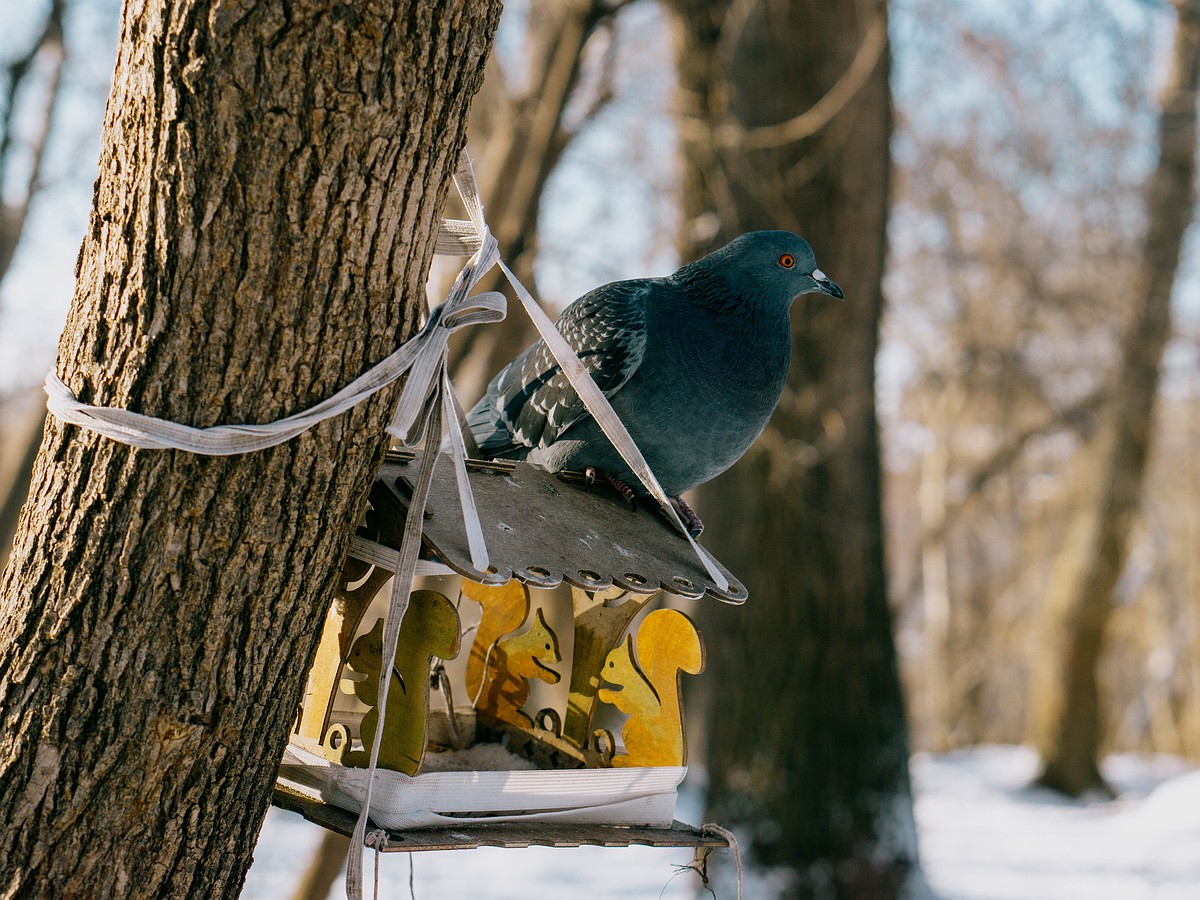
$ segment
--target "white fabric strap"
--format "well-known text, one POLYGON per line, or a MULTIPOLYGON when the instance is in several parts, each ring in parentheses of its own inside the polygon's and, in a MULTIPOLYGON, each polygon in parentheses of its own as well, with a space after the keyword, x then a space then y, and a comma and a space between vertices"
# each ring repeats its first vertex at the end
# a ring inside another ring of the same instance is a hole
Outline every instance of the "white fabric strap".
MULTIPOLYGON (((448 377, 448 334, 468 324, 497 321, 468 301, 466 296, 499 258, 498 248, 484 221, 474 174, 468 156, 464 151, 453 179, 470 215, 478 247, 460 273, 447 300, 432 312, 429 319, 442 324, 433 330, 438 337, 427 342, 409 377, 388 433, 407 441, 414 424, 424 444, 404 523, 402 536, 393 571, 392 588, 385 623, 380 663, 386 673, 397 652, 400 632, 418 566, 423 522, 445 422, 450 422, 450 446, 472 563, 481 572, 488 567, 488 555, 465 465, 465 453, 453 390, 448 377)), ((348 853, 346 883, 348 900, 362 900, 362 859, 373 788, 386 716, 390 677, 380 677, 376 701, 377 725, 369 752, 366 790, 348 853)), ((500 318, 503 318, 503 295, 489 294, 500 303, 500 318)), ((376 872, 375 891, 378 896, 378 855, 380 848, 376 846, 376 872)))
POLYGON ((473 222, 454 219, 442 219, 435 247, 435 252, 441 255, 449 255, 464 256, 473 254, 481 245, 473 222))
POLYGON ((364 842, 370 810, 370 804, 384 728, 392 666, 391 662, 396 656, 401 625, 409 604, 410 592, 415 575, 422 535, 423 519, 438 453, 443 421, 441 404, 436 404, 431 413, 424 434, 424 447, 405 519, 384 629, 380 668, 385 674, 380 678, 375 709, 378 717, 374 737, 369 751, 368 772, 365 794, 348 853, 346 883, 348 900, 362 900, 362 871, 364 842))
MULTIPOLYGON (((702 826, 702 834, 715 834, 726 840, 734 855, 737 877, 737 900, 742 900, 743 894, 743 872, 741 856, 738 840, 733 832, 715 823, 707 823, 702 826)), ((702 879, 706 887, 708 887, 708 880, 706 875, 702 875, 702 879)))
POLYGON ((396 418, 411 422, 420 415, 425 400, 439 379, 434 378, 451 333, 472 324, 503 320, 506 303, 502 294, 490 292, 473 297, 451 298, 435 310, 419 333, 374 367, 325 400, 304 411, 272 422, 260 424, 234 424, 197 428, 118 408, 100 407, 80 402, 52 370, 46 377, 47 409, 61 420, 142 449, 178 449, 202 455, 229 456, 260 450, 281 444, 325 420, 345 412, 412 370, 396 412, 396 418))

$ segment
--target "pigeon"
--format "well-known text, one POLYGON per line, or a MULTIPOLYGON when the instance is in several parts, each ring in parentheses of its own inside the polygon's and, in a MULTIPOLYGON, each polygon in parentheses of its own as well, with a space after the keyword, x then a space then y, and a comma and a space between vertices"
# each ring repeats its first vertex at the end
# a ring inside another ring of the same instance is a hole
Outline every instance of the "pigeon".
MULTIPOLYGON (((720 474, 736 462, 759 436, 778 403, 790 364, 790 306, 799 295, 818 292, 842 300, 844 292, 817 267, 812 248, 803 237, 783 230, 749 232, 667 277, 626 280, 600 286, 578 298, 565 309, 555 324, 613 407, 691 534, 698 535, 704 524, 680 495, 720 474)), ((522 460, 551 471, 585 471, 589 484, 604 476, 632 506, 647 493, 584 406, 544 342, 537 341, 499 372, 466 420, 484 458, 522 460)))

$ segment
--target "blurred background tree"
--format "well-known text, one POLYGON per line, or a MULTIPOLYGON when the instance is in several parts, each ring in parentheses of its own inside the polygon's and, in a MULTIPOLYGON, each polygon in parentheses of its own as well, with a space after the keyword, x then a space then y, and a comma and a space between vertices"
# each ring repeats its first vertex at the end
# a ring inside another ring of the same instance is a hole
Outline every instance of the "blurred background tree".
POLYGON ((922 662, 910 700, 918 743, 939 750, 989 740, 1020 740, 1024 733, 1024 682, 1034 648, 1029 641, 1051 551, 1067 505, 1072 459, 1095 430, 1129 272, 1137 260, 1138 186, 1145 175, 1149 111, 1141 86, 1152 55, 1146 20, 1136 29, 1115 20, 1111 4, 1093 3, 1085 16, 1073 8, 1017 3, 987 14, 932 0, 918 0, 896 24, 907 52, 895 78, 900 116, 896 140, 897 192, 893 210, 886 367, 893 379, 881 384, 891 473, 892 575, 903 603, 904 643, 922 662), (1106 83, 1065 49, 1084 48, 1082 58, 1104 58, 1106 83), (1031 27, 1046 39, 1018 40, 1031 27), (948 90, 948 72, 961 90, 948 90), (933 92, 942 102, 919 102, 933 92))
MULTIPOLYGON (((581 131, 587 129, 613 100, 618 41, 614 18, 630 0, 531 0, 520 19, 522 35, 509 38, 518 47, 507 67, 497 55, 489 60, 484 87, 472 111, 469 140, 477 155, 475 163, 491 229, 510 268, 536 294, 534 263, 538 242, 538 221, 547 184, 566 150, 581 131)), ((481 394, 492 376, 537 336, 526 317, 514 314, 492 329, 469 329, 456 339, 452 361, 456 382, 468 408, 481 394)), ((494 272, 480 286, 481 290, 498 289, 504 277, 494 272)))
MULTIPOLYGON (((0 298, 8 276, 24 262, 28 272, 46 239, 45 221, 72 221, 81 234, 86 215, 86 192, 94 169, 102 110, 112 61, 119 5, 111 0, 87 3, 50 0, 7 10, 0 17, 5 40, 0 43, 0 298)), ((17 336, 0 355, 0 571, 5 565, 44 422, 41 391, 11 370, 22 364, 21 338, 39 330, 27 324, 34 304, 7 304, 0 299, 0 333, 17 336)), ((48 365, 55 327, 40 336, 46 347, 44 365, 48 365)), ((57 282, 69 295, 70 272, 57 282)))
MULTIPOLYGON (((899 639, 916 747, 943 750, 985 742, 1019 742, 1036 735, 1032 709, 1051 687, 1030 674, 1059 668, 1071 654, 1048 640, 1048 590, 1069 524, 1088 498, 1109 482, 1089 464, 1108 424, 1125 329, 1146 291, 1142 273, 1148 223, 1145 187, 1158 159, 1156 93, 1165 81, 1175 19, 1168 3, 1104 2, 963 7, 931 0, 897 4, 892 39, 902 50, 893 81, 899 113, 894 151, 898 181, 891 219, 892 243, 881 389, 889 476, 889 572, 900 604, 899 639)), ((1097 632, 1108 636, 1096 676, 1096 710, 1110 728, 1092 731, 1093 754, 1121 748, 1197 754, 1197 547, 1197 452, 1188 439, 1197 430, 1195 237, 1186 241, 1174 296, 1176 327, 1167 345, 1159 394, 1158 439, 1149 449, 1147 481, 1133 502, 1128 554, 1106 554, 1116 569, 1111 620, 1097 632)), ((1083 729, 1051 713, 1041 728, 1083 729)), ((1078 714, 1082 700, 1057 707, 1078 714)))
POLYGON ((5 64, 3 98, 0 108, 0 183, 4 193, 0 200, 0 280, 7 273, 24 232, 32 204, 43 185, 43 165, 55 112, 59 102, 66 55, 64 38, 65 0, 52 0, 41 27, 23 52, 19 51, 5 64))
POLYGON ((782 228, 803 233, 814 246, 820 265, 847 293, 844 305, 803 297, 793 308, 792 361, 787 390, 768 428, 750 453, 732 470, 698 491, 699 510, 710 526, 704 538, 721 559, 744 578, 752 598, 744 608, 704 606, 699 614, 710 639, 708 671, 702 685, 709 818, 747 833, 756 862, 776 868, 790 896, 890 897, 898 894, 916 863, 905 717, 893 644, 884 561, 881 464, 875 401, 875 373, 885 256, 892 124, 886 3, 872 1, 837 4, 810 2, 728 4, 711 0, 674 0, 682 193, 681 256, 694 259, 748 230, 782 228))
MULTIPOLYGON (((59 104, 67 52, 64 39, 65 0, 53 0, 28 42, 6 54, 0 74, 0 192, 0 285, 9 271, 25 230, 35 200, 44 187, 43 169, 55 111, 59 104)), ((26 400, 29 393, 19 390, 0 392, 0 412, 7 427, 0 430, 0 572, 6 562, 21 505, 25 498, 44 415, 38 402, 26 400)))
POLYGON ((1035 738, 1044 763, 1039 783, 1074 796, 1094 787, 1108 790, 1099 768, 1103 729, 1097 673, 1118 580, 1125 566, 1134 520, 1141 505, 1145 469, 1155 428, 1154 419, 1163 351, 1172 331, 1171 302, 1184 236, 1193 216, 1196 144, 1197 90, 1200 85, 1200 2, 1176 0, 1177 17, 1167 79, 1160 96, 1157 163, 1145 187, 1144 202, 1147 220, 1140 260, 1129 290, 1129 315, 1121 337, 1119 362, 1108 378, 1103 421, 1087 457, 1087 476, 1047 587, 1046 608, 1050 644, 1040 665, 1048 671, 1034 700, 1037 717, 1035 738))

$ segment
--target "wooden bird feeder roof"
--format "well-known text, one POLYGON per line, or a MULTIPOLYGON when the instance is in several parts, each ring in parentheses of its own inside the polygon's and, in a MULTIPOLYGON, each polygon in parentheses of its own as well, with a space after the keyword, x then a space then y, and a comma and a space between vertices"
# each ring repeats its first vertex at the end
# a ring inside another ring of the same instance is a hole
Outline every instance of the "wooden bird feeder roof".
MULTIPOLYGON (((550 473, 520 462, 469 460, 467 468, 491 562, 487 573, 472 567, 453 470, 448 457, 437 462, 423 525, 426 553, 470 580, 497 585, 514 578, 532 587, 549 588, 564 582, 587 591, 601 591, 615 586, 638 593, 664 592, 694 600, 707 594, 728 603, 744 603, 748 590, 719 563, 715 563, 729 582, 727 590, 715 584, 685 538, 654 510, 643 505, 634 511, 606 484, 588 485, 580 473, 550 473)), ((389 452, 371 495, 372 505, 388 519, 406 510, 420 461, 412 452, 389 452)))

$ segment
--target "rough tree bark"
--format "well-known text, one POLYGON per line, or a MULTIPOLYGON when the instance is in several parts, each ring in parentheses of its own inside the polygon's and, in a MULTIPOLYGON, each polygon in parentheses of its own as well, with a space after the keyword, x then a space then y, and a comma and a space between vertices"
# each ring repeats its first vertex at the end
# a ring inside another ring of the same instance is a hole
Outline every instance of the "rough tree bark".
MULTIPOLYGON (((229 4, 206 0, 154 0, 126 5, 90 226, 79 257, 77 290, 59 349, 58 373, 83 400, 132 409, 198 426, 274 420, 323 399, 394 349, 412 331, 423 296, 436 222, 499 14, 499 0, 444 0, 375 4, 229 4)), ((202 458, 179 452, 141 451, 52 422, 47 430, 0 595, 0 894, 6 897, 234 897, 239 892, 347 541, 383 452, 393 390, 279 448, 234 458, 202 458)))
POLYGON ((1045 667, 1034 681, 1035 739, 1044 764, 1038 783, 1074 796, 1092 788, 1107 789, 1097 764, 1103 733, 1097 682, 1097 668, 1132 525, 1138 511, 1151 438, 1162 352, 1172 330, 1170 301, 1183 238, 1193 214, 1197 117, 1197 90, 1200 86, 1200 1, 1179 0, 1170 74, 1161 98, 1158 162, 1149 182, 1146 196, 1148 227, 1132 317, 1123 339, 1121 363, 1115 372, 1104 426, 1097 437, 1085 494, 1069 530, 1046 592, 1049 644, 1043 657, 1045 667))
POLYGON ((698 502, 709 526, 705 542, 748 583, 750 599, 744 608, 707 607, 702 614, 711 642, 706 720, 710 818, 748 830, 758 862, 795 871, 787 896, 894 897, 917 859, 907 766, 908 746, 884 575, 880 452, 874 388, 890 173, 889 142, 892 124, 886 6, 881 0, 828 4, 812 0, 732 5, 711 0, 673 0, 680 84, 685 258, 692 258, 747 230, 779 228, 797 231, 811 240, 822 268, 846 290, 845 304, 806 297, 794 304, 790 384, 766 433, 739 465, 700 491, 698 502))

